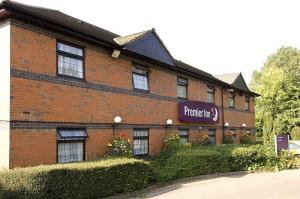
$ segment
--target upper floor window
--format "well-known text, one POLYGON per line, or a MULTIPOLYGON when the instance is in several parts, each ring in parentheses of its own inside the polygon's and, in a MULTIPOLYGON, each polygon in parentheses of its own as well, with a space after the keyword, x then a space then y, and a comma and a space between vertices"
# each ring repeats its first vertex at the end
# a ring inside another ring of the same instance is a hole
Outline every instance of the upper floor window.
POLYGON ((235 97, 233 92, 229 92, 229 106, 230 108, 234 108, 235 106, 235 97))
POLYGON ((180 142, 183 143, 188 143, 188 129, 179 129, 178 132, 180 138, 180 142))
POLYGON ((245 96, 245 110, 250 110, 250 97, 249 96, 245 96))
POLYGON ((207 94, 208 98, 208 102, 210 103, 214 103, 215 101, 215 96, 214 87, 210 86, 208 86, 207 94))
POLYGON ((184 78, 178 77, 177 78, 177 97, 180 98, 187 99, 187 92, 188 80, 184 78))
POLYGON ((133 67, 132 77, 133 79, 133 85, 134 89, 142 90, 145 91, 149 91, 148 76, 148 71, 146 69, 134 66, 133 67))
POLYGON ((59 75, 63 75, 78 78, 84 78, 84 73, 83 58, 84 60, 83 53, 83 48, 76 47, 71 45, 59 42, 57 44, 57 72, 59 75))

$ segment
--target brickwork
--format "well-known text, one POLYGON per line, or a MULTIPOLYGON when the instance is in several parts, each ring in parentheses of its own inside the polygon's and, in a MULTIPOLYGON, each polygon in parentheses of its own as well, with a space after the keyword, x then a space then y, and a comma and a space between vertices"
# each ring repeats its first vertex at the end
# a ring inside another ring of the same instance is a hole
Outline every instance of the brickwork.
MULTIPOLYGON (((178 119, 178 100, 176 95, 177 73, 148 63, 149 71, 149 81, 150 93, 144 93, 133 91, 132 87, 132 62, 127 59, 119 59, 111 58, 109 54, 101 52, 94 48, 90 48, 87 44, 77 41, 84 47, 85 73, 85 80, 75 80, 56 76, 56 38, 48 34, 15 25, 11 25, 11 111, 11 148, 10 167, 25 166, 56 163, 56 128, 60 126, 82 126, 87 129, 88 136, 86 140, 85 155, 87 160, 102 157, 106 149, 106 144, 121 132, 126 132, 132 144, 132 129, 139 126, 149 128, 149 152, 151 156, 157 154, 163 146, 163 141, 167 133, 165 125, 168 118, 174 120, 171 128, 175 132, 177 128, 185 126, 190 128, 189 133, 189 142, 196 141, 201 133, 207 133, 207 129, 216 128, 216 139, 218 144, 223 143, 222 116, 217 124, 195 124, 181 123, 178 119), (122 123, 114 131, 112 127, 113 117, 119 114, 122 118, 122 123), (200 125, 202 130, 197 129, 200 125)), ((220 108, 222 115, 222 91, 225 112, 224 121, 230 123, 231 127, 237 128, 239 133, 243 123, 247 124, 247 128, 254 129, 254 107, 253 98, 251 98, 251 111, 244 111, 244 95, 236 94, 236 109, 228 109, 228 93, 219 86, 215 84, 215 102, 220 108)), ((207 101, 207 87, 210 83, 180 74, 188 79, 188 100, 207 101)))

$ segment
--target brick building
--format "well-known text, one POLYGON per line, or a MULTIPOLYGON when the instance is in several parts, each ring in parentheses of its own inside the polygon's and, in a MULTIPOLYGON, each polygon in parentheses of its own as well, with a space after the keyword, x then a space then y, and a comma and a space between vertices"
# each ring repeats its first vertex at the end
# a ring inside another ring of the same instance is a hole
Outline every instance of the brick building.
POLYGON ((10 1, 3 1, 0 5, 0 49, 1 53, 0 66, 0 101, 0 167, 9 168, 87 160, 102 157, 106 149, 106 144, 118 135, 130 138, 135 155, 156 155, 163 145, 163 140, 169 132, 178 132, 183 142, 192 142, 197 140, 201 134, 207 134, 213 143, 222 144, 224 135, 232 134, 237 144, 241 135, 249 134, 255 142, 254 98, 257 94, 249 90, 241 74, 232 74, 220 76, 214 76, 182 62, 174 59, 154 29, 123 37, 54 10, 20 4, 10 1))

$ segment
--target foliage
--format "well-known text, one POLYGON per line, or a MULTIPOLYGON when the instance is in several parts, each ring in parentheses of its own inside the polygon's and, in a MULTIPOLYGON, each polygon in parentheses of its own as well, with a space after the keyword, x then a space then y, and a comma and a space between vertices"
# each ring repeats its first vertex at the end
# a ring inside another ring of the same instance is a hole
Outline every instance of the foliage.
POLYGON ((300 140, 300 127, 297 127, 297 126, 293 128, 291 132, 291 136, 293 140, 300 140))
POLYGON ((229 134, 230 135, 224 135, 224 139, 223 140, 224 144, 234 144, 235 142, 234 143, 234 139, 233 135, 229 134))
POLYGON ((261 132, 265 118, 265 113, 271 113, 274 122, 272 134, 289 134, 294 126, 300 126, 300 52, 298 49, 290 47, 282 47, 275 53, 269 57, 260 71, 254 71, 250 85, 251 89, 261 94, 261 95, 256 101, 256 122, 257 130, 261 132))
POLYGON ((200 135, 200 136, 196 143, 202 145, 210 145, 211 143, 208 136, 206 135, 200 135))
POLYGON ((252 143, 250 135, 246 134, 240 137, 240 143, 243 144, 251 144, 252 143))
POLYGON ((188 149, 184 148, 177 148, 177 150, 163 150, 161 154, 150 164, 152 167, 156 177, 155 177, 158 182, 164 182, 180 178, 206 174, 219 173, 233 171, 252 170, 250 171, 263 170, 279 170, 295 167, 295 157, 286 155, 288 153, 284 153, 278 157, 276 157, 274 148, 270 145, 222 145, 218 146, 214 145, 208 146, 199 146, 199 145, 188 149))
POLYGON ((2 186, 4 194, 2 198, 41 198, 46 199, 69 198, 100 198, 114 194, 136 190, 147 186, 151 172, 149 164, 144 161, 124 158, 118 159, 111 159, 100 161, 89 162, 58 165, 43 166, 21 169, 17 169, 0 173, 0 185, 2 186))
POLYGON ((266 112, 264 118, 263 126, 263 130, 264 144, 268 144, 271 143, 271 142, 274 138, 272 131, 273 133, 273 118, 271 113, 270 112, 266 112))
POLYGON ((164 141, 165 141, 166 145, 168 145, 170 143, 179 143, 180 142, 180 138, 178 134, 177 133, 173 133, 171 134, 170 134, 166 137, 164 141))
POLYGON ((108 143, 107 146, 108 150, 107 151, 107 156, 112 157, 128 157, 132 156, 132 151, 130 145, 130 140, 128 139, 123 139, 119 137, 115 137, 115 138, 112 143, 108 143))

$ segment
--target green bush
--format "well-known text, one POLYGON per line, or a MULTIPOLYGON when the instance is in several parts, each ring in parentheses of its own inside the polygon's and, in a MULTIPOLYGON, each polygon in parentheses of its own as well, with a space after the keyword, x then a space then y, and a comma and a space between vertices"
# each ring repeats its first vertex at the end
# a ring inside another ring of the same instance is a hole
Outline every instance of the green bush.
POLYGON ((156 175, 156 180, 160 182, 164 182, 180 178, 201 175, 215 173, 225 172, 229 171, 228 168, 228 163, 224 157, 219 153, 208 148, 202 148, 199 150, 197 146, 196 148, 191 148, 179 149, 175 151, 163 151, 160 156, 155 159, 151 164, 156 175))
POLYGON ((147 186, 151 172, 149 164, 143 161, 133 159, 121 158, 119 159, 111 159, 99 161, 78 163, 58 165, 43 166, 12 170, 7 172, 0 173, 0 184, 3 190, 3 198, 20 198, 24 199, 29 198, 53 199, 66 198, 98 198, 124 192, 129 192, 147 186))
POLYGON ((234 144, 235 143, 234 138, 232 135, 224 135, 224 144, 234 144))
POLYGON ((222 145, 220 146, 195 146, 192 148, 187 148, 179 147, 174 150, 163 150, 161 154, 151 163, 157 181, 164 182, 180 178, 207 174, 228 172, 231 171, 238 171, 249 170, 253 171, 260 170, 279 170, 295 167, 295 158, 284 153, 277 157, 276 158, 274 148, 270 146, 256 145, 222 145))
POLYGON ((107 156, 110 157, 128 157, 132 156, 132 151, 130 145, 130 140, 128 139, 123 139, 119 137, 115 137, 112 143, 108 143, 107 146, 108 150, 107 151, 107 156))
POLYGON ((240 143, 243 144, 251 144, 252 143, 250 135, 246 134, 246 135, 240 137, 240 143))
POLYGON ((209 139, 210 138, 206 135, 204 135, 200 136, 200 137, 197 141, 196 143, 200 145, 208 145, 212 144, 209 139))
POLYGON ((292 140, 300 140, 300 127, 296 127, 298 126, 295 127, 292 129, 291 134, 292 140))

